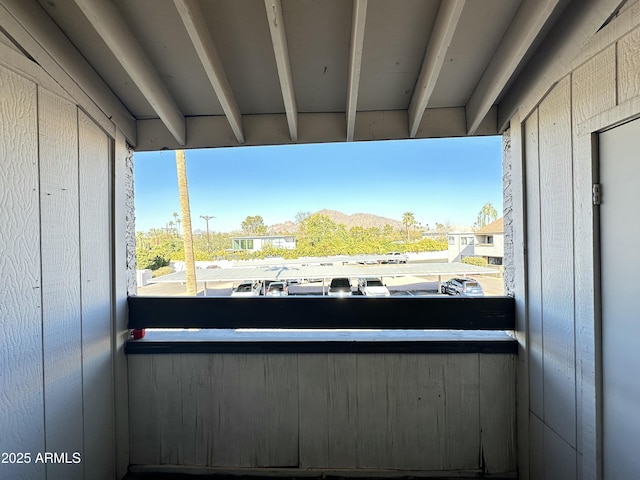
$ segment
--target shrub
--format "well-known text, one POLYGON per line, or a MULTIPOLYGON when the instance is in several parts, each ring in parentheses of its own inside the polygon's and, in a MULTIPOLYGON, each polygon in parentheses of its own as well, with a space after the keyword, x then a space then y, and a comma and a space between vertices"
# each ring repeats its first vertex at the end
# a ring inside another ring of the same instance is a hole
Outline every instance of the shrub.
POLYGON ((168 266, 164 266, 157 269, 152 272, 152 277, 154 278, 172 273, 173 273, 173 269, 168 266))
POLYGON ((138 249, 136 253, 138 269, 146 269, 155 270, 161 267, 169 265, 170 257, 164 255, 155 247, 150 250, 144 249, 138 249))
POLYGON ((462 263, 473 265, 481 267, 486 267, 488 266, 488 262, 486 258, 482 257, 474 257, 470 256, 462 259, 462 263))

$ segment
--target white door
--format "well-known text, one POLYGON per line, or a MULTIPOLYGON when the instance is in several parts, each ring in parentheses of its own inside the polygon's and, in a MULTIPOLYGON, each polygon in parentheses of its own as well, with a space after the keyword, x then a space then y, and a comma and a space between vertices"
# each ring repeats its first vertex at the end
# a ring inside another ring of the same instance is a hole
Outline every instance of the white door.
POLYGON ((602 187, 601 225, 602 333, 603 390, 602 394, 603 450, 603 471, 605 480, 640 478, 640 202, 640 120, 636 120, 600 134, 600 180, 602 187))

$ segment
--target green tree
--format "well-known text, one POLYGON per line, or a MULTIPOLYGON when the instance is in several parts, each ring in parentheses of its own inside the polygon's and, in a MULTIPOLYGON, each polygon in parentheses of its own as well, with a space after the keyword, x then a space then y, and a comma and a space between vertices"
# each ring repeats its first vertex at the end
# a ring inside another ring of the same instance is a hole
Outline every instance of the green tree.
POLYGON ((329 216, 322 214, 315 214, 306 218, 300 225, 298 233, 297 246, 298 254, 305 256, 309 255, 316 256, 340 254, 347 250, 348 241, 349 235, 344 225, 336 224, 329 216))
POLYGON ((481 228, 496 220, 498 216, 498 214, 496 210, 490 202, 486 202, 483 206, 478 214, 476 222, 474 226, 477 228, 481 228))
POLYGON ((243 233, 249 235, 265 235, 268 228, 264 225, 264 221, 262 217, 258 215, 254 216, 247 216, 245 220, 241 224, 241 228, 243 233))

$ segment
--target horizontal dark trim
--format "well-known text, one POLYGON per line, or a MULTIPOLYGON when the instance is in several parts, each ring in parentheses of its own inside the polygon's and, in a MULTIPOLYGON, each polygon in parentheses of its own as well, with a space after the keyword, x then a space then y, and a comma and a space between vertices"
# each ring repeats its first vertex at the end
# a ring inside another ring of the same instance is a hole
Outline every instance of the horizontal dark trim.
POLYGON ((152 328, 207 328, 211 329, 266 328, 379 329, 403 330, 418 329, 505 330, 513 330, 515 325, 515 300, 511 297, 447 297, 443 296, 425 297, 394 297, 372 298, 354 296, 349 298, 319 297, 266 298, 196 297, 155 297, 136 296, 128 298, 129 312, 129 329, 152 328))
POLYGON ((517 341, 491 340, 481 341, 383 341, 306 341, 302 342, 288 341, 243 341, 217 342, 205 341, 201 342, 161 341, 128 341, 125 346, 125 353, 129 355, 136 354, 200 354, 204 353, 243 354, 315 354, 319 353, 334 354, 381 354, 385 353, 422 354, 480 353, 487 354, 517 354, 517 341))

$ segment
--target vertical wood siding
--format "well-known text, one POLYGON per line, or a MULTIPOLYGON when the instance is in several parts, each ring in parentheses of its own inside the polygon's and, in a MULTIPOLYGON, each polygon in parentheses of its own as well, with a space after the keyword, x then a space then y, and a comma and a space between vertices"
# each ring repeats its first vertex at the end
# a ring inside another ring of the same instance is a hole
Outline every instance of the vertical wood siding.
POLYGON ((531 411, 540 418, 544 418, 543 385, 543 339, 542 284, 540 238, 541 219, 540 210, 540 188, 538 134, 538 113, 537 108, 525 122, 524 135, 527 219, 527 239, 528 273, 527 283, 529 332, 528 341, 530 396, 529 401, 531 411))
POLYGON ((616 45, 612 44, 574 71, 572 75, 573 155, 574 161, 573 182, 575 211, 585 214, 574 214, 575 321, 576 337, 576 381, 577 449, 583 460, 577 464, 577 478, 589 478, 588 472, 598 472, 598 461, 597 414, 595 400, 597 393, 596 371, 598 334, 596 326, 596 296, 594 276, 596 269, 594 264, 593 243, 585 240, 592 237, 596 229, 592 204, 592 187, 595 167, 592 157, 592 142, 589 134, 585 138, 578 136, 576 126, 593 117, 616 106, 616 45))
POLYGON ((80 178, 79 182, 81 279, 83 382, 83 392, 84 404, 83 413, 85 452, 84 456, 85 478, 90 479, 95 478, 110 479, 114 477, 114 428, 112 342, 111 281, 111 247, 110 236, 111 232, 109 146, 107 137, 101 129, 83 113, 78 113, 78 150, 80 178))
MULTIPOLYGON (((82 342, 78 319, 81 315, 80 294, 80 257, 79 232, 77 107, 43 89, 39 89, 40 200, 41 206, 42 249, 44 388, 47 450, 59 452, 78 452, 83 454, 83 423, 79 417, 83 405, 82 376, 82 342)), ((83 479, 84 473, 82 464, 72 465, 51 464, 46 466, 50 478, 83 479)))
POLYGON ((383 469, 447 471, 480 469, 483 457, 488 472, 509 472, 515 470, 515 357, 507 355, 455 354, 429 355, 407 354, 315 354, 295 355, 176 354, 136 356, 129 357, 131 463, 223 467, 292 467, 304 469, 383 469))
MULTIPOLYGON (((42 310, 40 264, 40 219, 38 188, 37 98, 35 85, 0 66, 0 271, 2 275, 0 290, 0 366, 0 452, 33 452, 44 451, 44 421, 42 335, 42 310)), ((27 465, 0 464, 0 478, 44 478, 45 466, 33 462, 27 465)))
MULTIPOLYGON (((592 135, 585 126, 600 118, 598 130, 624 120, 615 116, 634 114, 627 108, 615 110, 621 103, 630 106, 640 95, 640 29, 636 29, 619 38, 609 31, 613 39, 608 43, 596 38, 603 46, 564 77, 541 99, 526 98, 525 103, 539 105, 524 120, 525 185, 527 244, 527 306, 529 353, 529 415, 529 433, 530 470, 520 474, 532 479, 553 478, 598 478, 599 463, 597 394, 599 365, 597 356, 599 332, 597 322, 597 235, 591 188, 598 175, 592 135)), ((624 14, 637 16, 635 7, 624 14)), ((521 127, 512 123, 512 129, 521 127)))
POLYGON ((575 354, 574 331, 573 215, 572 166, 571 141, 571 116, 570 78, 566 76, 550 93, 541 104, 539 108, 540 205, 541 227, 540 235, 542 286, 543 336, 543 394, 545 422, 575 447, 575 354))
POLYGON ((31 464, 0 464, 0 478, 59 479, 114 478, 114 419, 112 313, 113 290, 111 280, 111 194, 110 149, 108 137, 66 97, 43 87, 37 78, 38 72, 24 77, 0 65, 0 271, 4 272, 0 296, 0 366, 0 452, 30 452, 31 464), (36 454, 47 452, 81 454, 81 464, 35 463, 36 454))

